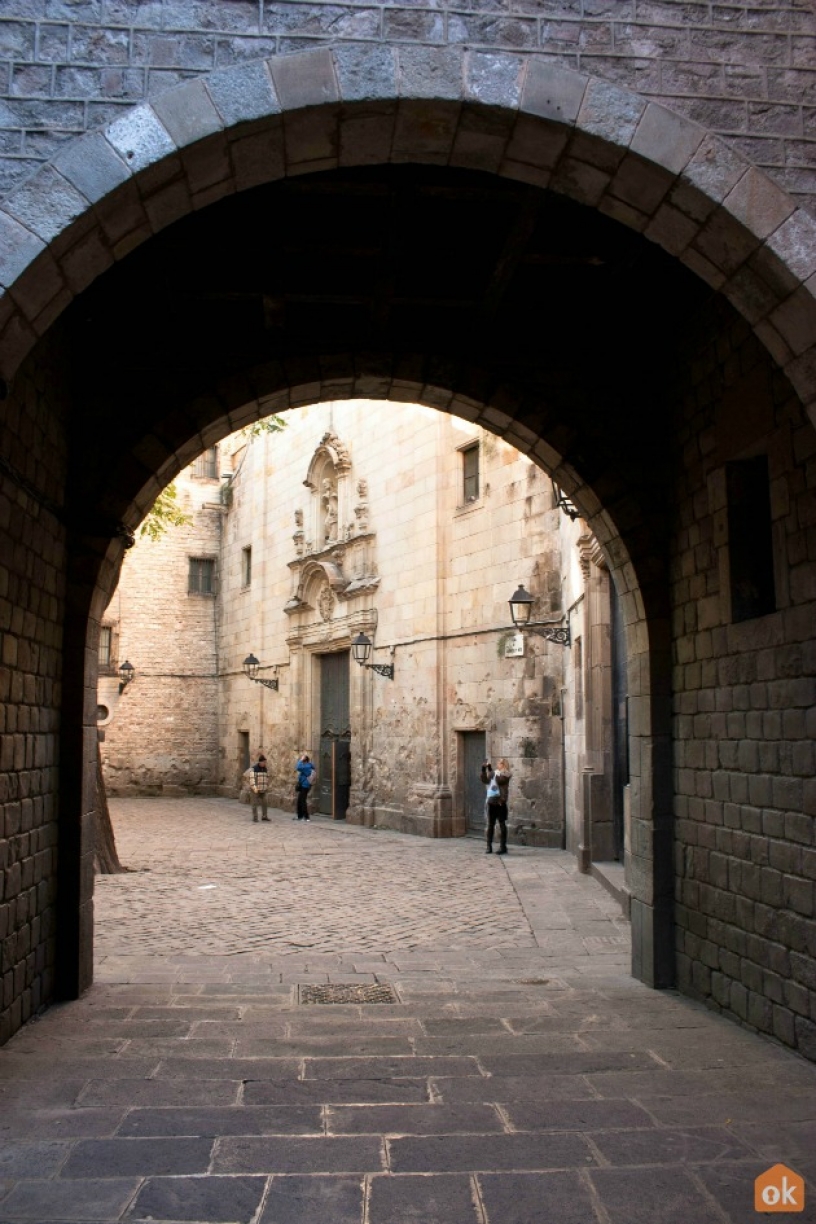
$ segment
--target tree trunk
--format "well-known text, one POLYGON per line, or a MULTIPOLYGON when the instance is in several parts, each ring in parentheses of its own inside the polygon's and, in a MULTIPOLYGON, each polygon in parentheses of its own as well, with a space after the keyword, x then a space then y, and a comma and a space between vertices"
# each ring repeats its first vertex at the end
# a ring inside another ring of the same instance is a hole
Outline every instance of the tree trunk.
POLYGON ((97 749, 96 819, 95 869, 98 874, 116 874, 130 870, 119 862, 114 833, 110 816, 102 770, 101 753, 101 746, 98 742, 97 749))

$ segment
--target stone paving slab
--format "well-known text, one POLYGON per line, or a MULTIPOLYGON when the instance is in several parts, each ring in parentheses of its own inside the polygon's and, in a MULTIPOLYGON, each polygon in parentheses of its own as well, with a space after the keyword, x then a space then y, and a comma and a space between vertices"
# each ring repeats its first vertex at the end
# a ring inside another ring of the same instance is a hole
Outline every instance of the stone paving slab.
POLYGON ((561 852, 518 847, 502 858, 483 856, 478 840, 432 841, 314 819, 299 830, 283 812, 253 827, 248 808, 228 800, 116 801, 112 807, 121 859, 137 871, 98 881, 96 983, 80 1001, 50 1008, 0 1049, 0 1224, 409 1224, 743 1224, 753 1220, 753 1179, 779 1160, 808 1178, 808 1202, 798 1221, 816 1221, 816 1067, 672 992, 652 992, 628 974, 628 928, 612 898, 561 852), (313 983, 389 983, 397 993, 394 1004, 302 1004, 298 987, 313 983))

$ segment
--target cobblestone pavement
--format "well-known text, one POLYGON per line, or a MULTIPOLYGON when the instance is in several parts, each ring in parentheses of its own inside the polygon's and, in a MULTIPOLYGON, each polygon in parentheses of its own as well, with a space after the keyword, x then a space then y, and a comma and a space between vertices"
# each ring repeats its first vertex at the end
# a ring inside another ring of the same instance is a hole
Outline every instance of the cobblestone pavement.
POLYGON ((50 1009, 0 1050, 0 1224, 123 1224, 127 1221, 179 1224, 738 1224, 754 1221, 754 1178, 781 1161, 808 1179, 808 1200, 797 1221, 816 1221, 816 1066, 670 992, 653 992, 628 977, 627 927, 609 896, 562 852, 515 848, 505 857, 486 857, 479 840, 427 841, 313 819, 306 827, 275 811, 269 824, 252 824, 248 808, 227 800, 131 801, 113 804, 120 856, 133 871, 97 881, 97 981, 82 1000, 50 1009), (394 1003, 306 1004, 307 986, 393 986, 394 1003))

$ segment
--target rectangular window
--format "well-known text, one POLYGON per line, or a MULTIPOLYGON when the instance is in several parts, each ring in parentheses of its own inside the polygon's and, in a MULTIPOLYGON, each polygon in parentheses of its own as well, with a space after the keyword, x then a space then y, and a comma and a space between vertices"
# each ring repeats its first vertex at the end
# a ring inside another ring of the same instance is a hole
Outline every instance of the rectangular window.
POLYGON ((98 662, 100 671, 109 670, 112 662, 112 626, 102 626, 100 630, 98 653, 98 662))
POLYGON ((728 515, 728 547, 731 606, 731 621, 735 623, 766 615, 776 610, 768 464, 766 455, 746 460, 726 463, 726 476, 728 515))
POLYGON ((463 503, 469 503, 478 500, 480 491, 479 486, 479 444, 477 443, 462 450, 463 503))
POLYGON ((252 549, 250 545, 242 549, 242 586, 247 587, 251 584, 252 572, 252 549))
POLYGON ((215 560, 207 558, 191 558, 189 560, 189 573, 188 594, 215 595, 215 560))
POLYGON ((193 477, 203 479, 218 479, 218 447, 211 447, 200 455, 193 465, 193 477))

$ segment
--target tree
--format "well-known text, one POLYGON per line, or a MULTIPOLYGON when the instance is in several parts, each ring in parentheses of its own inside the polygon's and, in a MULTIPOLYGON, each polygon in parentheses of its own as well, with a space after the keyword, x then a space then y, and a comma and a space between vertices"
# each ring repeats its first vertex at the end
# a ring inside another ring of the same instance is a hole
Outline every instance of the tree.
POLYGON ((155 542, 165 533, 168 528, 188 525, 193 522, 192 516, 183 512, 178 505, 178 493, 174 482, 171 482, 158 496, 151 509, 139 528, 139 535, 155 542))

